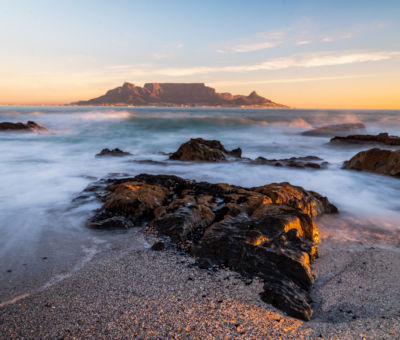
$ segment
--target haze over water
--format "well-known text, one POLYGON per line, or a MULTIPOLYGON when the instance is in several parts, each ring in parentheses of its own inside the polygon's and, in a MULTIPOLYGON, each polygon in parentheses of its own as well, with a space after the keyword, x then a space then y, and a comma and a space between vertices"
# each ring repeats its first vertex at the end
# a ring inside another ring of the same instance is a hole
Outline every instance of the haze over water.
POLYGON ((385 229, 400 229, 399 179, 341 169, 343 163, 361 150, 368 149, 370 145, 328 145, 329 137, 310 137, 299 135, 302 131, 327 124, 361 122, 367 126, 367 133, 387 132, 398 135, 400 130, 400 111, 300 110, 222 109, 194 108, 104 108, 82 107, 0 107, 0 121, 24 122, 33 120, 47 127, 50 133, 1 133, 0 172, 0 260, 0 303, 9 298, 20 280, 32 280, 43 272, 47 280, 77 269, 92 257, 99 245, 120 236, 88 230, 84 225, 92 210, 100 205, 95 202, 81 206, 72 204, 72 200, 91 182, 111 174, 134 176, 141 173, 172 174, 201 181, 224 182, 247 187, 285 181, 325 195, 338 207, 342 215, 349 216, 358 223, 385 229), (251 165, 243 161, 215 163, 204 163, 169 161, 167 153, 175 151, 183 142, 196 137, 220 140, 227 149, 242 147, 243 157, 276 159, 314 155, 330 162, 326 170, 292 169, 262 165, 251 165), (96 158, 95 154, 106 148, 118 147, 134 155, 122 158, 96 158), (5 274, 8 269, 12 269, 11 273, 5 274))

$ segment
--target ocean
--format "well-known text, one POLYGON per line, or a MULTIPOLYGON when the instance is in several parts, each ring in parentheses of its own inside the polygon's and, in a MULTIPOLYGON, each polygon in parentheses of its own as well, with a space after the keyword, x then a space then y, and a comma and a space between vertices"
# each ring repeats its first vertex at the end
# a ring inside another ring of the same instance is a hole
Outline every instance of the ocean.
MULTIPOLYGON (((330 138, 302 136, 301 132, 311 128, 329 124, 363 122, 367 133, 387 132, 396 135, 400 135, 400 111, 333 110, 198 108, 68 107, 30 107, 2 106, 0 110, 0 121, 21 122, 32 120, 46 126, 48 133, 0 133, 0 302, 4 302, 35 289, 42 289, 78 270, 102 248, 111 248, 114 240, 124 237, 124 233, 88 230, 84 223, 100 203, 95 201, 82 205, 73 204, 73 199, 91 183, 106 176, 132 176, 142 173, 178 175, 185 178, 216 183, 223 182, 247 187, 283 181, 319 192, 339 208, 340 214, 328 223, 346 223, 350 232, 353 224, 378 231, 400 229, 400 179, 370 173, 342 170, 343 163, 361 150, 370 149, 371 145, 358 145, 328 144, 330 138), (196 137, 220 140, 227 149, 242 147, 243 157, 276 159, 314 155, 330 163, 326 169, 302 169, 250 164, 242 161, 209 163, 169 161, 167 153, 174 152, 183 142, 196 137), (133 153, 127 157, 94 157, 102 148, 116 148, 133 153)), ((345 233, 340 235, 343 241, 355 235, 345 233)))

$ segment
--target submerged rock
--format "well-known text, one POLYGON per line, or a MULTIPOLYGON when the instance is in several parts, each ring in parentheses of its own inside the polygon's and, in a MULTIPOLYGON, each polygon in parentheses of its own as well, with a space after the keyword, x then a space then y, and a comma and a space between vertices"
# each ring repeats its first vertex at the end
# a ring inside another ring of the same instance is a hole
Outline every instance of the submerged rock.
POLYGON ((116 148, 112 149, 104 148, 100 153, 96 154, 96 157, 109 156, 116 156, 118 157, 131 155, 131 153, 120 150, 122 149, 116 148))
POLYGON ((326 168, 329 163, 320 158, 315 156, 306 156, 304 157, 293 157, 285 159, 267 159, 263 157, 259 157, 252 162, 254 164, 270 165, 279 167, 280 166, 298 168, 310 168, 319 169, 326 168))
POLYGON ((362 123, 346 123, 342 124, 326 125, 325 126, 302 132, 302 135, 309 136, 344 136, 348 134, 348 132, 353 131, 361 131, 365 130, 365 125, 362 123))
POLYGON ((337 142, 354 143, 352 144, 361 143, 359 144, 368 143, 379 143, 389 145, 400 145, 400 137, 396 136, 391 136, 387 134, 389 133, 381 133, 377 135, 352 135, 344 137, 338 136, 335 137, 331 139, 331 142, 337 142))
POLYGON ((43 126, 33 121, 27 121, 27 123, 26 124, 21 122, 16 123, 8 122, 0 122, 0 131, 19 131, 24 132, 37 131, 48 130, 43 126))
MULTIPOLYGON (((214 184, 186 180, 175 176, 142 174, 132 178, 108 180, 104 192, 98 195, 103 202, 102 208, 98 210, 88 224, 107 227, 109 219, 120 217, 124 221, 129 220, 132 226, 147 222, 147 228, 167 236, 180 248, 198 259, 201 266, 205 268, 223 264, 249 278, 257 276, 264 280, 264 291, 262 298, 292 316, 306 320, 310 319, 312 313, 309 294, 313 281, 310 264, 317 255, 317 248, 315 243, 319 241, 318 231, 312 219, 320 214, 337 212, 336 208, 326 198, 314 192, 286 183, 277 183, 251 188, 246 188, 225 184, 214 184)), ((124 222, 122 227, 129 225, 124 222)))
POLYGON ((394 176, 400 176, 400 150, 394 151, 381 149, 377 148, 367 150, 358 153, 349 160, 344 163, 344 168, 349 169, 355 170, 368 171, 380 174, 394 176))
POLYGON ((219 141, 215 140, 207 140, 200 138, 196 138, 189 141, 183 144, 179 147, 177 151, 170 155, 169 159, 173 160, 188 161, 206 161, 210 162, 225 161, 229 157, 241 158, 241 154, 242 152, 240 148, 235 149, 231 151, 226 150, 224 146, 219 141))

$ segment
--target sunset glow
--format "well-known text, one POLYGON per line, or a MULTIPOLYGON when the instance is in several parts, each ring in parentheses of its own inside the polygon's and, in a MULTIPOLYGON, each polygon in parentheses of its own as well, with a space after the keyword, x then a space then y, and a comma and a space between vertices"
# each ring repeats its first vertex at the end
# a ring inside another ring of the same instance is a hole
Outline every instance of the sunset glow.
POLYGON ((2 48, 0 59, 0 105, 17 104, 66 104, 74 101, 96 97, 126 81, 139 85, 148 82, 203 82, 221 92, 228 91, 237 94, 247 94, 254 90, 273 101, 300 108, 358 108, 398 109, 400 105, 400 42, 398 38, 400 7, 396 1, 361 1, 326 3, 311 1, 291 3, 290 10, 285 7, 286 2, 250 1, 246 7, 235 1, 214 3, 209 0, 200 4, 156 1, 146 5, 136 1, 97 2, 95 7, 82 2, 20 1, 7 4, 0 14, 0 41, 2 48))

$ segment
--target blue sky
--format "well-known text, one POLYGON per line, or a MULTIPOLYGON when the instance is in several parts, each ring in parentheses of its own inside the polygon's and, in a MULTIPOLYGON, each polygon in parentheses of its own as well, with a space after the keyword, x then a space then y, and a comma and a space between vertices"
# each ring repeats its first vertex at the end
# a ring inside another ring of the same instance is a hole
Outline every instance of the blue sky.
POLYGON ((193 1, 44 1, 0 1, 0 104, 15 103, 63 103, 98 95, 127 81, 140 85, 146 82, 204 82, 220 90, 246 94, 254 89, 273 100, 297 107, 369 107, 400 108, 400 1, 394 1, 193 1), (349 91, 355 91, 351 97, 349 91))

